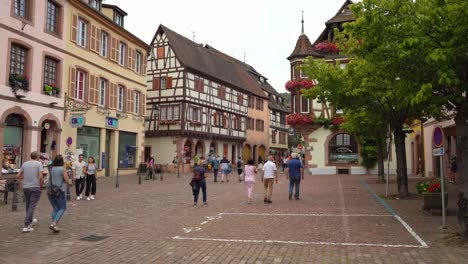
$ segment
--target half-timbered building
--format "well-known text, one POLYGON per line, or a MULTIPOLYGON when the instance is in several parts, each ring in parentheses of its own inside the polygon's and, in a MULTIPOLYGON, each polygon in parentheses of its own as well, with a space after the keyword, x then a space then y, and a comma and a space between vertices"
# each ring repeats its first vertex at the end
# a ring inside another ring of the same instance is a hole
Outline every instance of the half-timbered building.
POLYGON ((198 44, 160 24, 151 43, 151 50, 147 65, 147 110, 148 114, 145 124, 146 138, 145 155, 154 154, 158 164, 170 164, 175 156, 188 168, 194 156, 206 157, 210 154, 225 156, 234 161, 239 156, 247 137, 246 133, 248 112, 248 96, 265 98, 263 92, 254 86, 245 71, 230 60, 219 54, 220 52, 207 45, 198 44))
MULTIPOLYGON (((305 145, 302 151, 305 157, 305 166, 310 173, 325 175, 340 173, 347 174, 362 174, 375 171, 375 169, 369 171, 360 165, 360 147, 356 137, 339 128, 339 124, 345 121, 342 117, 343 111, 335 106, 317 100, 306 98, 301 94, 304 89, 313 89, 315 82, 312 76, 307 76, 300 67, 307 58, 322 60, 344 69, 349 62, 349 58, 341 54, 334 43, 334 29, 343 30, 343 24, 356 20, 350 8, 352 1, 346 0, 336 14, 325 23, 325 28, 313 44, 304 32, 304 21, 302 21, 302 31, 296 43, 295 49, 289 57, 291 81, 287 83, 286 87, 291 93, 291 114, 287 118, 287 122, 299 133, 304 137, 305 145)), ((395 172, 396 164, 392 160, 390 166, 392 171, 395 172)), ((392 153, 391 157, 396 156, 392 153)))

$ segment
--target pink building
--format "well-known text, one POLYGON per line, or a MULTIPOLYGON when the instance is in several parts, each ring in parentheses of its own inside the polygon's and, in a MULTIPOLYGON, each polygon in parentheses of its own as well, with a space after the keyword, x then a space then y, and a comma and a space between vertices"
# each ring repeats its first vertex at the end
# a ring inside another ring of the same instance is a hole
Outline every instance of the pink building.
POLYGON ((51 156, 60 153, 61 146, 61 134, 64 111, 64 102, 63 67, 66 53, 65 46, 64 21, 66 21, 64 9, 67 1, 63 0, 46 0, 42 1, 24 0, 6 0, 0 2, 0 49, 5 56, 0 56, 0 139, 1 157, 3 164, 13 168, 18 168, 25 161, 29 159, 30 152, 36 150, 51 156))

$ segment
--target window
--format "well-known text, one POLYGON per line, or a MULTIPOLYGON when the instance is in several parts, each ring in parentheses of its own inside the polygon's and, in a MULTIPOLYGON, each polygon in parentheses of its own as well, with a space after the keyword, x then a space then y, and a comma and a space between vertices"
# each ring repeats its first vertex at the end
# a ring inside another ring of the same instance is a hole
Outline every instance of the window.
POLYGON ((201 122, 202 113, 202 109, 198 107, 190 107, 189 109, 189 113, 188 120, 192 121, 196 121, 201 122))
POLYGON ((114 15, 114 22, 118 25, 122 27, 124 26, 123 20, 123 16, 120 14, 115 12, 114 15))
POLYGON ((120 42, 119 47, 119 64, 123 66, 125 65, 126 55, 126 45, 122 42, 120 42))
POLYGON ((136 91, 134 93, 134 107, 133 111, 135 114, 139 114, 140 112, 140 96, 141 96, 140 92, 136 91))
POLYGON ((89 0, 89 5, 94 9, 98 11, 102 10, 101 9, 101 0, 89 0))
POLYGON ((203 79, 197 78, 195 78, 194 85, 195 87, 193 88, 197 91, 202 92, 204 91, 204 83, 203 79))
POLYGON ((305 97, 301 95, 300 98, 301 96, 301 113, 309 113, 309 106, 310 102, 308 98, 305 98, 305 97))
POLYGON ((242 106, 244 102, 244 98, 242 93, 238 92, 237 93, 237 103, 242 106))
POLYGON ((253 130, 254 128, 254 119, 248 117, 247 120, 247 122, 246 129, 250 129, 253 130))
POLYGON ((284 124, 282 125, 286 124, 286 113, 280 113, 280 124, 284 124))
POLYGON ((87 23, 83 20, 79 18, 78 20, 77 37, 77 42, 79 46, 86 47, 87 45, 87 23))
POLYGON ((351 164, 358 164, 358 148, 356 140, 349 134, 342 133, 336 135, 330 140, 329 145, 329 163, 334 164, 332 163, 351 164))
POLYGON ((165 56, 165 48, 163 47, 158 47, 157 50, 157 59, 163 59, 165 56))
POLYGON ((272 143, 276 143, 276 137, 277 131, 276 130, 272 130, 271 141, 272 143))
POLYGON ((27 60, 28 50, 22 46, 16 44, 12 44, 11 48, 10 67, 10 74, 23 75, 27 74, 26 73, 26 66, 27 60))
POLYGON ((101 78, 99 82, 99 106, 104 107, 105 107, 106 103, 106 96, 107 86, 107 82, 106 80, 101 78))
POLYGON ((179 105, 174 105, 170 106, 162 106, 160 110, 160 120, 178 120, 180 119, 179 114, 179 105))
POLYGON ((263 110, 263 100, 261 98, 257 98, 256 101, 256 109, 259 110, 263 110))
POLYGON ((44 66, 44 83, 47 84, 52 84, 56 85, 57 83, 57 75, 58 61, 54 59, 49 57, 45 57, 44 66))
POLYGON ((218 97, 222 99, 226 99, 226 88, 223 86, 219 85, 218 88, 218 97))
POLYGON ((75 95, 75 99, 82 101, 84 100, 84 95, 86 80, 86 73, 82 71, 78 70, 76 72, 76 84, 75 95))
POLYGON ((125 88, 123 86, 119 85, 118 88, 118 101, 117 110, 119 111, 123 111, 124 94, 124 92, 125 88))
POLYGON ((162 89, 166 89, 167 87, 167 78, 165 77, 161 77, 160 82, 160 88, 162 89))
POLYGON ((291 103, 292 101, 292 113, 296 113, 296 95, 293 95, 292 98, 291 103))
POLYGON ((25 19, 30 19, 29 14, 30 7, 29 4, 30 4, 29 0, 14 0, 14 11, 15 15, 19 16, 25 19))
POLYGON ((46 28, 49 32, 58 33, 58 28, 59 10, 59 6, 54 3, 55 2, 49 1, 47 3, 47 11, 46 24, 46 28))
POLYGON ((135 70, 137 73, 141 73, 141 66, 142 60, 142 56, 140 52, 136 52, 135 61, 135 70))
POLYGON ((304 79, 307 78, 308 78, 308 77, 301 68, 300 70, 300 78, 304 79))
POLYGON ((286 133, 284 132, 279 132, 279 144, 286 144, 286 133))
POLYGON ((100 53, 101 56, 106 57, 108 56, 108 51, 109 35, 107 33, 103 32, 101 32, 100 53))
POLYGON ((259 119, 258 119, 254 122, 256 122, 256 129, 254 130, 260 131, 264 131, 264 121, 259 119))
POLYGON ((248 106, 249 108, 253 108, 255 103, 255 98, 252 96, 248 96, 248 106))

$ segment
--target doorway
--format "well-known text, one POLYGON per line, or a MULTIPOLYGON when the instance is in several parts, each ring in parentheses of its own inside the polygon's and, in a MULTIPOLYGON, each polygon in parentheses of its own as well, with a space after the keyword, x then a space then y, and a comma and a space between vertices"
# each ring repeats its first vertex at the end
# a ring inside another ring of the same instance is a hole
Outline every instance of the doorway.
POLYGON ((111 139, 111 132, 110 130, 106 130, 105 147, 105 176, 108 177, 110 176, 110 149, 111 143, 110 145, 111 139))

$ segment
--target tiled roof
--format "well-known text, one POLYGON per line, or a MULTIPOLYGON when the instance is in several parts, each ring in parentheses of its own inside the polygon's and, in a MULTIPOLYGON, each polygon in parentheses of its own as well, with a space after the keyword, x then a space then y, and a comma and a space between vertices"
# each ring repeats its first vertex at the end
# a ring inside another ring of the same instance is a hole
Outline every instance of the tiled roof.
POLYGON ((349 5, 353 4, 353 1, 349 0, 346 0, 345 2, 339 10, 337 14, 325 23, 327 25, 338 23, 341 23, 353 21, 355 20, 355 17, 351 10, 349 9, 349 5))
POLYGON ((267 97, 264 93, 248 75, 241 65, 237 64, 235 59, 207 45, 198 44, 162 25, 161 24, 156 33, 157 34, 162 30, 166 35, 169 40, 169 44, 173 50, 178 59, 184 67, 191 69, 202 74, 207 75, 217 80, 234 86, 248 94, 253 94, 262 97, 267 97))
POLYGON ((322 57, 322 55, 316 52, 313 47, 309 39, 305 34, 301 34, 298 39, 294 50, 291 55, 286 59, 291 60, 297 57, 304 57, 311 56, 322 57))

